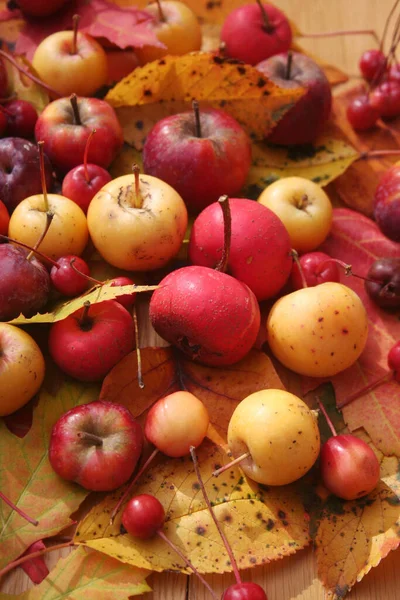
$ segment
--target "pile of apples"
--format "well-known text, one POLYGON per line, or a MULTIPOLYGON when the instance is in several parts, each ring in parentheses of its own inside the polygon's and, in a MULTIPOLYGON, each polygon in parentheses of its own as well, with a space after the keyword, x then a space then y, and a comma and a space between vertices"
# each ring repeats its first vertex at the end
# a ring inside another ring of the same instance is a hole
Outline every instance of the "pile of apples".
MULTIPOLYGON (((367 313, 358 295, 341 283, 335 262, 317 249, 331 232, 332 206, 326 193, 315 183, 295 176, 279 180, 264 190, 256 202, 239 196, 251 165, 251 143, 241 126, 223 110, 203 109, 194 101, 192 111, 160 120, 149 133, 143 149, 144 175, 137 169, 113 180, 107 170, 123 145, 122 129, 110 104, 90 96, 107 81, 107 65, 103 48, 93 39, 77 30, 53 34, 38 46, 32 63, 40 78, 62 97, 53 100, 36 119, 28 134, 0 139, 0 232, 7 243, 0 244, 0 321, 46 310, 50 296, 77 297, 97 282, 83 258, 89 239, 106 263, 124 272, 153 271, 167 267, 180 250, 188 224, 188 213, 195 216, 188 247, 189 265, 172 271, 161 280, 150 301, 150 318, 155 331, 194 361, 215 367, 233 365, 246 356, 255 343, 261 324, 259 302, 267 300, 272 304, 266 325, 270 349, 279 361, 294 372, 311 377, 330 377, 353 365, 364 349, 368 332, 367 313), (48 193, 55 186, 62 194, 48 193)), ((291 28, 284 14, 272 5, 254 1, 229 14, 221 33, 227 57, 252 64, 280 87, 306 87, 307 93, 279 122, 266 141, 287 145, 313 143, 331 112, 331 90, 324 74, 312 59, 291 51, 291 28)), ((248 477, 266 485, 285 485, 303 476, 321 455, 317 419, 301 399, 281 390, 263 390, 244 399, 233 413, 228 432, 230 450, 248 477)), ((98 402, 75 408, 61 418, 52 431, 50 461, 57 474, 93 490, 112 491, 130 479, 140 458, 144 434, 127 409, 115 404, 98 402)), ((81 381, 102 381, 112 367, 136 347, 132 310, 136 296, 131 293, 83 308, 51 326, 47 348, 53 360, 67 374, 81 381)), ((23 330, 3 321, 0 325, 0 416, 9 415, 29 401, 41 389, 46 362, 35 340, 23 330)), ((209 417, 202 403, 189 393, 181 392, 158 401, 149 413, 144 430, 145 438, 167 456, 180 457, 199 445, 206 435, 209 417)), ((379 463, 368 446, 353 436, 333 436, 321 454, 323 482, 334 493, 348 500, 370 492, 379 480, 379 463)), ((196 18, 181 2, 166 0, 150 6, 155 31, 167 49, 145 47, 136 51, 140 65, 169 53, 181 54, 201 48, 201 30, 196 18)), ((381 306, 400 307, 400 261, 388 259, 389 263, 374 265, 369 292, 381 306)), ((36 2, 17 2, 24 12, 37 15, 36 2)), ((390 369, 399 372, 400 354, 397 349, 390 357, 390 369)), ((41 15, 64 4, 44 2, 41 15)), ((132 285, 131 278, 116 278, 114 285, 132 285)))

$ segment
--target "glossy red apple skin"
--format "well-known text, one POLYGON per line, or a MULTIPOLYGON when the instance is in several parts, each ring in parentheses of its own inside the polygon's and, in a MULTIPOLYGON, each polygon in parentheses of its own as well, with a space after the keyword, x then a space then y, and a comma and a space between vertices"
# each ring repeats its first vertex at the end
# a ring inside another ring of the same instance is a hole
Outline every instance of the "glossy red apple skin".
POLYGON ((79 165, 67 173, 63 180, 61 193, 75 202, 86 214, 90 203, 92 199, 105 184, 112 180, 112 178, 108 171, 98 165, 88 163, 87 168, 89 182, 86 178, 86 173, 84 165, 79 165))
MULTIPOLYGON (((340 274, 338 266, 336 263, 332 261, 330 256, 322 252, 311 252, 302 255, 299 260, 306 283, 309 288, 329 281, 340 282, 340 274)), ((304 288, 303 282, 298 265, 293 261, 291 276, 292 287, 296 290, 304 288)))
POLYGON ((151 297, 149 314, 153 327, 159 335, 177 347, 194 361, 211 366, 220 366, 233 364, 243 358, 254 345, 260 325, 260 313, 257 301, 253 293, 246 285, 230 276, 206 267, 196 266, 188 266, 172 272, 163 279, 151 297))
MULTIPOLYGON (((4 203, 0 200, 0 234, 3 235, 7 235, 8 231, 8 226, 10 218, 8 211, 4 203)), ((2 243, 2 241, 0 238, 0 243, 2 243)))
POLYGON ((82 327, 80 321, 82 317, 83 307, 65 319, 53 324, 49 336, 49 351, 56 364, 67 374, 81 381, 100 381, 123 357, 134 349, 135 338, 132 319, 128 311, 120 304, 112 300, 108 300, 90 306, 88 320, 82 327))
POLYGON ((107 168, 123 145, 123 137, 122 130, 113 108, 105 101, 95 98, 77 98, 81 124, 76 123, 71 103, 69 98, 61 98, 53 101, 46 107, 39 117, 35 127, 35 137, 37 141, 43 140, 45 150, 55 168, 64 173, 83 163, 84 153, 87 140, 92 130, 96 129, 96 140, 90 147, 88 154, 88 162, 107 168))
POLYGON ((265 592, 258 584, 250 582, 243 582, 231 585, 223 594, 221 600, 268 600, 265 592))
POLYGON ((200 111, 200 117, 202 138, 196 136, 195 118, 193 112, 182 113, 164 118, 153 127, 146 139, 143 150, 143 162, 145 173, 159 178, 171 185, 182 197, 189 211, 196 213, 217 200, 221 195, 236 196, 245 183, 251 163, 251 150, 250 141, 247 135, 235 119, 223 111, 214 109, 205 109, 200 111))
MULTIPOLYGON (((282 222, 271 210, 256 202, 246 199, 230 198, 229 203, 231 214, 231 242, 227 273, 248 285, 259 301, 272 297, 284 286, 291 272, 292 264, 290 237, 282 222)), ((222 210, 218 201, 205 208, 195 220, 191 232, 188 252, 190 263, 214 268, 221 258, 224 244, 224 223, 222 210)))
POLYGON ((314 142, 330 115, 332 104, 332 95, 329 83, 323 71, 311 58, 297 52, 293 52, 291 72, 290 78, 286 79, 286 73, 288 57, 286 53, 274 56, 256 65, 258 70, 280 87, 288 89, 302 87, 308 88, 306 94, 283 116, 266 140, 270 142, 281 145, 293 145, 306 144, 314 142))
POLYGON ((345 500, 354 500, 367 494, 375 488, 380 478, 380 468, 378 460, 372 449, 362 440, 350 434, 333 436, 322 446, 320 455, 321 473, 324 485, 334 494, 345 500))
POLYGON ((155 535, 159 529, 162 529, 165 519, 165 511, 158 499, 151 495, 147 494, 142 494, 129 500, 124 510, 122 517, 122 524, 126 531, 136 538, 143 539, 149 539, 155 535))
POLYGON ((97 401, 91 403, 75 407, 63 415, 55 424, 52 430, 49 451, 49 459, 52 467, 60 477, 69 481, 74 481, 89 490, 98 491, 110 491, 119 487, 129 480, 135 468, 141 453, 143 444, 143 435, 140 425, 133 417, 128 409, 121 405, 107 402, 97 401), (101 438, 102 444, 97 446, 92 442, 84 437, 85 433, 93 434, 101 438))
MULTIPOLYGON (((0 140, 0 198, 6 206, 10 214, 21 201, 28 197, 42 192, 40 172, 39 155, 36 145, 22 138, 14 137, 8 137, 0 140)), ((45 170, 47 191, 51 191, 53 182, 51 163, 45 154, 45 170)))
POLYGON ((233 10, 226 19, 221 29, 221 41, 225 43, 227 56, 234 58, 249 64, 254 65, 278 53, 285 52, 290 48, 292 40, 292 31, 287 17, 277 8, 269 4, 263 4, 264 8, 267 13, 271 28, 270 33, 266 30, 261 9, 256 3, 252 2, 233 10))
POLYGON ((374 201, 374 217, 380 229, 386 236, 395 241, 400 242, 400 165, 394 165, 385 172, 380 180, 375 192, 374 201))

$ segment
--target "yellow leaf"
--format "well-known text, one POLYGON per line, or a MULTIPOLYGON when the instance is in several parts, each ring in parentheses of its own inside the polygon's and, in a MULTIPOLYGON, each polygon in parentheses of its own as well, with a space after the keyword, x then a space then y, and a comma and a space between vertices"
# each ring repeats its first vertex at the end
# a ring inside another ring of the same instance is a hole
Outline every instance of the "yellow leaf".
POLYGON ((113 299, 121 295, 132 293, 146 292, 155 290, 158 286, 138 286, 134 285, 122 286, 114 286, 106 283, 103 285, 99 285, 81 296, 57 306, 53 311, 41 314, 39 313, 29 318, 22 315, 10 321, 11 324, 18 325, 41 323, 51 323, 59 321, 65 318, 83 306, 85 302, 98 303, 107 300, 113 299))
MULTIPOLYGON (((289 555, 306 546, 309 542, 308 519, 296 485, 266 489, 244 478, 238 468, 230 469, 216 479, 212 477, 212 471, 219 465, 226 464, 230 459, 223 449, 206 442, 198 450, 200 468, 217 517, 231 545, 240 569, 247 568, 289 555)), ((179 459, 169 459, 149 471, 135 490, 134 494, 147 493, 155 495, 163 505, 166 511, 165 533, 193 563, 202 572, 226 572, 232 569, 219 535, 203 500, 190 458, 179 459)), ((182 560, 159 538, 143 541, 120 532, 121 512, 117 515, 113 525, 109 524, 110 513, 122 492, 107 497, 91 511, 78 527, 75 540, 132 565, 158 571, 172 569, 187 572, 182 560)))
POLYGON ((116 109, 124 131, 125 141, 140 149, 149 130, 161 117, 191 109, 191 101, 195 98, 200 102, 200 106, 210 106, 223 109, 237 119, 252 138, 263 139, 282 116, 305 92, 303 88, 287 89, 280 88, 268 80, 253 67, 234 61, 230 61, 206 52, 198 52, 178 57, 169 56, 136 69, 112 89, 107 95, 106 100, 116 109))
POLYGON ((98 600, 127 600, 132 596, 140 595, 151 590, 145 581, 146 573, 134 568, 122 564, 118 561, 93 551, 87 551, 83 548, 74 549, 67 557, 60 559, 54 568, 42 583, 19 595, 0 594, 0 600, 9 600, 13 598, 21 600, 79 600, 87 600, 91 598, 98 600))

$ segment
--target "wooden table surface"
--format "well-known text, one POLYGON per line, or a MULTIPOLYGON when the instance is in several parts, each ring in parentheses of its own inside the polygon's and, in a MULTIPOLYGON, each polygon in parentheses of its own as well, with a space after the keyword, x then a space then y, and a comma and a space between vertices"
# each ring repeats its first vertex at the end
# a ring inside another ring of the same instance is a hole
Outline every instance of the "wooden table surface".
MULTIPOLYGON (((276 0, 275 4, 284 10, 303 33, 319 33, 347 29, 374 29, 378 34, 382 33, 386 17, 393 3, 391 0, 276 0)), ((324 596, 323 588, 317 578, 312 549, 308 548, 291 557, 276 562, 262 568, 256 568, 244 574, 244 579, 255 581, 264 587, 267 592, 269 600, 322 600, 324 596)), ((359 77, 357 64, 362 51, 377 46, 371 36, 356 36, 301 40, 303 46, 326 61, 338 66, 352 76, 359 77)), ((348 595, 349 600, 400 600, 400 550, 392 553, 372 570, 348 595)), ((143 596, 148 600, 209 600, 209 595, 196 578, 166 573, 153 575, 148 580, 154 592, 143 596)), ((31 584, 23 571, 19 570, 6 579, 1 589, 10 594, 19 594, 31 584)), ((207 576, 216 593, 221 595, 223 591, 234 579, 230 576, 207 576)), ((148 345, 153 345, 155 340, 151 332, 143 332, 148 345)), ((52 554, 47 559, 49 566, 55 564, 59 555, 52 554)))

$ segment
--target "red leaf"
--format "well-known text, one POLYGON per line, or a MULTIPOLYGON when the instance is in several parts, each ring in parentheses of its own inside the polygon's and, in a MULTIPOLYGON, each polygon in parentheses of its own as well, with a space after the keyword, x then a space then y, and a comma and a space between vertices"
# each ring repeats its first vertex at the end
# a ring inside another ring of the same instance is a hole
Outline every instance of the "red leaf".
POLYGON ((16 54, 26 54, 27 58, 31 59, 38 44, 46 37, 57 31, 72 29, 72 17, 75 13, 80 15, 79 30, 95 37, 105 38, 120 48, 135 47, 141 47, 145 45, 164 47, 158 40, 149 24, 152 19, 148 13, 133 6, 129 7, 121 7, 105 0, 74 0, 55 14, 47 18, 31 19, 27 21, 16 42, 16 54))
MULTIPOLYGON (((49 574, 49 570, 46 565, 44 561, 43 557, 37 557, 25 562, 21 566, 32 582, 36 584, 40 584, 47 576, 49 574)), ((35 552, 43 550, 46 548, 42 540, 40 540, 35 542, 24 552, 23 556, 25 556, 35 552)))
MULTIPOLYGON (((350 368, 332 378, 338 402, 380 378, 383 374, 388 372, 387 357, 389 350, 400 338, 400 320, 398 314, 386 312, 373 303, 366 292, 363 280, 349 276, 344 282, 360 296, 367 310, 369 319, 369 333, 366 347, 359 360, 350 368)), ((331 234, 320 250, 353 266, 353 272, 365 276, 370 266, 377 258, 400 256, 400 244, 391 241, 381 233, 375 222, 357 212, 344 208, 334 209, 334 218, 331 234)), ((398 400, 400 390, 398 382, 392 381, 381 385, 353 402, 343 409, 344 420, 352 431, 362 427, 367 431, 376 446, 387 455, 394 454, 400 457, 400 408, 398 400)), ((308 382, 307 388, 316 388, 314 379, 312 384, 308 382)))

